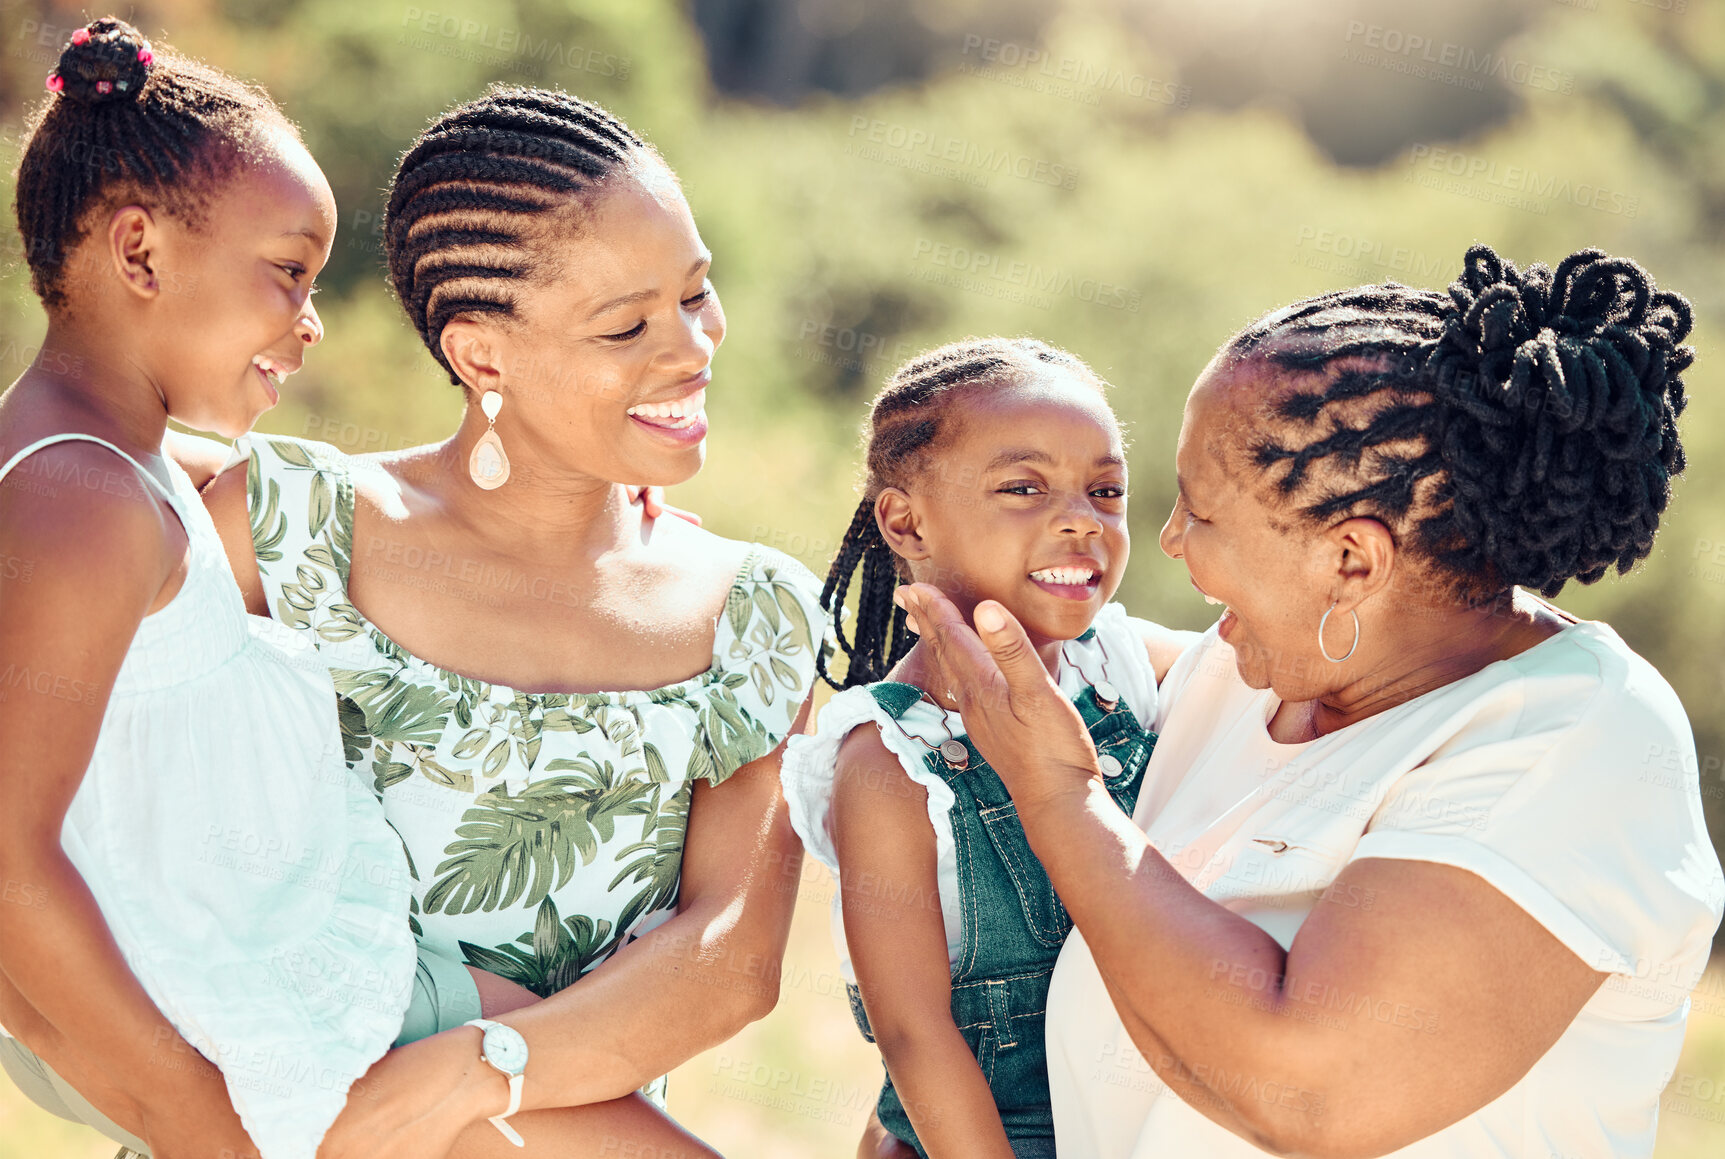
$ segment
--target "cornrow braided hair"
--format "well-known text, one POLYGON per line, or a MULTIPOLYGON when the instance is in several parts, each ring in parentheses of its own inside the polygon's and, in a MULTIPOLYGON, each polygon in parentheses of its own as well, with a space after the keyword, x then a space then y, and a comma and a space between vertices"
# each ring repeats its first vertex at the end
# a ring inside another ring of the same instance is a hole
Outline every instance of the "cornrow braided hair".
POLYGON ((1646 557, 1685 459, 1675 422, 1687 403, 1681 373, 1693 362, 1691 305, 1678 294, 1660 291, 1637 263, 1590 248, 1572 254, 1553 271, 1540 263, 1521 271, 1486 246, 1475 245, 1447 294, 1388 284, 1329 293, 1273 313, 1235 337, 1223 353, 1236 363, 1259 360, 1289 374, 1294 389, 1274 391, 1247 453, 1304 520, 1319 526, 1357 514, 1376 517, 1435 567, 1438 580, 1459 600, 1487 602, 1516 584, 1554 597, 1570 578, 1592 584, 1614 566, 1621 574, 1646 557))
POLYGON ((910 576, 881 533, 873 511, 880 492, 887 487, 903 487, 926 469, 953 425, 946 420, 951 402, 972 389, 1006 387, 1062 372, 1105 394, 1108 384, 1078 357, 1034 339, 989 337, 964 339, 926 352, 897 369, 874 399, 863 431, 866 468, 863 494, 829 570, 820 599, 848 661, 843 683, 836 682, 827 670, 825 650, 816 658, 818 674, 834 689, 881 681, 915 644, 904 614, 891 600, 895 589, 910 576), (861 574, 852 639, 845 640, 842 610, 859 569, 861 574))
POLYGON ((568 206, 572 199, 641 156, 658 158, 650 146, 607 110, 563 92, 531 88, 495 86, 484 95, 447 111, 422 133, 403 156, 391 187, 385 220, 385 246, 390 276, 397 296, 429 351, 457 385, 460 381, 442 353, 440 338, 446 323, 463 314, 513 315, 516 304, 513 288, 536 271, 533 248, 535 220, 568 206))
POLYGON ((64 277, 68 254, 84 239, 88 214, 120 197, 139 198, 192 224, 209 193, 253 153, 261 127, 294 128, 265 92, 164 48, 156 49, 131 24, 109 17, 90 22, 63 51, 49 81, 54 93, 33 113, 18 174, 15 210, 34 290, 48 308, 66 305, 64 277))

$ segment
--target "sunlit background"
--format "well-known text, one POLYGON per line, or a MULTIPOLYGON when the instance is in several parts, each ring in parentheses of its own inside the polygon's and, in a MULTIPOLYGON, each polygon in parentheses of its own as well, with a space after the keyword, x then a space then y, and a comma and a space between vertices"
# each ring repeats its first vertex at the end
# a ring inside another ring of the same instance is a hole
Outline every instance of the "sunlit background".
MULTIPOLYGON (((1591 245, 1634 257, 1696 304, 1698 358, 1683 430, 1691 461, 1653 558, 1629 577, 1565 591, 1560 603, 1609 622, 1679 690, 1696 729, 1701 787, 1716 836, 1725 834, 1725 437, 1718 325, 1725 319, 1725 13, 1718 0, 738 0, 395 4, 347 0, 179 0, 116 10, 153 36, 265 85, 301 125, 340 200, 341 230, 318 304, 330 334, 260 426, 365 452, 444 438, 460 403, 399 313, 380 272, 381 195, 399 151, 434 114, 495 80, 561 87, 608 105, 655 143, 680 173, 715 262, 731 333, 715 364, 709 467, 673 496, 722 533, 779 546, 823 574, 855 500, 856 429, 867 400, 894 364, 926 346, 971 333, 1032 334, 1080 353, 1115 383, 1115 406, 1131 426, 1136 559, 1120 596, 1133 612, 1185 628, 1207 625, 1206 609, 1154 542, 1172 491, 1171 450, 1183 395, 1217 344, 1263 310, 1318 291, 1373 280, 1444 286, 1475 239, 1525 264, 1591 245)), ((808 871, 777 1013, 672 1075, 671 1107, 690 1127, 731 1156, 849 1156, 881 1075, 878 1058, 851 1026, 826 929, 830 882, 808 871)), ((1689 1043, 1663 1100, 1659 1156, 1674 1159, 1725 1153, 1725 974, 1715 970, 1696 994, 1689 1043)), ((0 5, 0 154, 10 183, 24 114, 71 28, 104 10, 8 1, 0 5)), ((93 1133, 41 1114, 0 1083, 0 1159, 112 1155, 93 1133)), ((15 378, 35 355, 43 324, 10 229, 0 267, 0 382, 15 378)), ((1668 792, 1671 774, 1626 769, 1668 792)))

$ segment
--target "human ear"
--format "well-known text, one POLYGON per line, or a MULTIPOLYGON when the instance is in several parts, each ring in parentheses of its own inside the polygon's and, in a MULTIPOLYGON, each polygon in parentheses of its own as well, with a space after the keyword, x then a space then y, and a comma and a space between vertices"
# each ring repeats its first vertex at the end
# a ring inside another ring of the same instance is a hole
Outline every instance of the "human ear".
POLYGON ((162 240, 159 227, 149 209, 138 205, 127 205, 114 213, 103 236, 110 264, 126 290, 140 299, 151 300, 160 295, 160 285, 154 268, 162 240))
POLYGON ((891 550, 907 561, 917 561, 929 558, 930 552, 921 532, 921 522, 912 499, 907 493, 897 488, 888 487, 882 490, 875 501, 875 518, 882 536, 891 550))
POLYGON ((502 350, 497 329, 486 322, 466 317, 459 317, 446 323, 440 335, 440 346, 450 366, 464 383, 479 393, 499 389, 503 374, 502 350))
POLYGON ((1334 558, 1336 602, 1345 610, 1356 606, 1389 584, 1397 559, 1397 549, 1394 537, 1386 525, 1372 517, 1353 517, 1331 527, 1324 538, 1334 558))

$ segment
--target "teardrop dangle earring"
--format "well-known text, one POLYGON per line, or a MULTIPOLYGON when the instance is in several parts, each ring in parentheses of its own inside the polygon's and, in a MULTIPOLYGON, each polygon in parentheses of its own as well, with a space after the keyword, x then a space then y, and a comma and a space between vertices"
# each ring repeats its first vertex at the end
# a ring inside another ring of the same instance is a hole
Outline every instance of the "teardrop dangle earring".
POLYGON ((503 399, 500 391, 488 390, 481 397, 481 408, 488 419, 488 429, 478 440, 470 453, 469 472, 474 484, 485 490, 495 489, 506 483, 510 475, 510 464, 500 439, 495 432, 495 419, 500 411, 503 399))

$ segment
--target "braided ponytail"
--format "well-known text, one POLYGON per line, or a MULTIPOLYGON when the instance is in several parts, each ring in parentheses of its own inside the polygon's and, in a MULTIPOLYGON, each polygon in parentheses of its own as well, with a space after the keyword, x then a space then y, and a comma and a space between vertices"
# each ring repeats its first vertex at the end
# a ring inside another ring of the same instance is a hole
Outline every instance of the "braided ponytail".
POLYGON ((834 689, 879 681, 913 646, 904 611, 892 602, 892 595, 901 580, 896 559, 876 524, 873 498, 861 500, 838 550, 821 593, 820 604, 832 616, 837 639, 848 660, 845 683, 836 683, 826 668, 825 651, 817 659, 817 671, 834 689), (851 642, 845 640, 840 612, 859 566, 863 576, 858 592, 858 612, 851 642))
POLYGON ((879 682, 916 643, 903 611, 891 600, 896 587, 910 577, 880 532, 873 508, 882 489, 902 486, 928 468, 947 431, 946 414, 950 402, 964 391, 1023 383, 1053 371, 1068 374, 1104 393, 1108 385, 1077 357, 1034 339, 982 338, 951 343, 921 355, 896 370, 873 402, 865 429, 866 478, 861 499, 833 561, 821 595, 821 605, 831 619, 839 645, 849 659, 843 683, 834 680, 821 657, 816 670, 835 689, 879 682), (852 639, 845 640, 843 609, 857 571, 861 571, 852 639))

